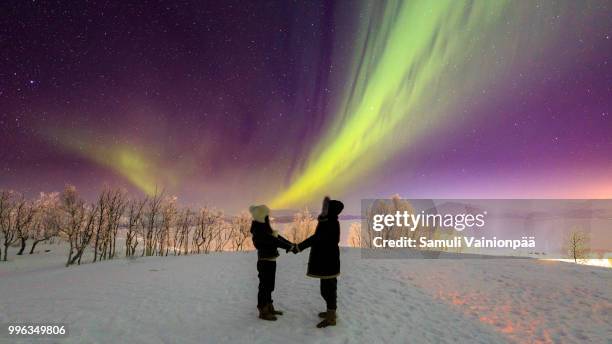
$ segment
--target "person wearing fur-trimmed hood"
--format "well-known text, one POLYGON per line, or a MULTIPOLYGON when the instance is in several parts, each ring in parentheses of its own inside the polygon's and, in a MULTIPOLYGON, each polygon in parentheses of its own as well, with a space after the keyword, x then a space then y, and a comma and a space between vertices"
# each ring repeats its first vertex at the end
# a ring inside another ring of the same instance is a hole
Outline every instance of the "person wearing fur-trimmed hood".
POLYGON ((327 305, 327 311, 319 313, 319 317, 325 318, 316 326, 320 328, 323 327, 332 326, 336 324, 337 277, 340 273, 340 254, 339 250, 340 232, 340 226, 338 217, 344 207, 342 202, 325 197, 323 201, 322 211, 318 218, 318 223, 314 234, 297 245, 293 250, 294 254, 310 247, 311 248, 308 261, 307 276, 320 279, 320 292, 327 305))
POLYGON ((253 218, 250 231, 252 235, 252 239, 258 255, 257 268, 259 281, 258 294, 258 302, 257 307, 259 311, 259 318, 266 320, 277 320, 276 315, 283 315, 281 311, 274 309, 272 297, 272 293, 275 285, 276 261, 275 260, 279 255, 277 248, 283 248, 288 252, 292 249, 294 245, 271 228, 269 220, 269 208, 265 205, 259 205, 248 208, 253 218))

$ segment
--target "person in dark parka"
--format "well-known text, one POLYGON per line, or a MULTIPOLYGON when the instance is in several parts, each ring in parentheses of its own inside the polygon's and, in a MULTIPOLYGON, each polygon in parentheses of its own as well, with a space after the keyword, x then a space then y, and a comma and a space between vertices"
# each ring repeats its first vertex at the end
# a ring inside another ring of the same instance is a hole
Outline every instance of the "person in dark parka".
POLYGON ((340 225, 338 220, 338 216, 345 207, 342 202, 325 197, 323 203, 322 211, 318 218, 318 223, 314 234, 296 246, 293 250, 294 254, 310 247, 310 252, 307 271, 307 276, 320 279, 320 292, 327 305, 327 311, 319 313, 319 317, 324 318, 317 326, 319 328, 330 326, 334 326, 336 322, 337 277, 340 273, 340 254, 338 245, 340 240, 340 225))
POLYGON ((276 315, 282 315, 282 312, 274 309, 272 297, 272 293, 275 285, 276 259, 279 255, 277 248, 284 248, 288 253, 295 245, 284 238, 271 228, 269 221, 269 208, 263 204, 258 206, 251 206, 249 210, 253 218, 251 226, 251 231, 253 243, 257 251, 258 258, 257 267, 259 280, 258 299, 257 307, 259 311, 259 318, 266 320, 277 320, 276 315))

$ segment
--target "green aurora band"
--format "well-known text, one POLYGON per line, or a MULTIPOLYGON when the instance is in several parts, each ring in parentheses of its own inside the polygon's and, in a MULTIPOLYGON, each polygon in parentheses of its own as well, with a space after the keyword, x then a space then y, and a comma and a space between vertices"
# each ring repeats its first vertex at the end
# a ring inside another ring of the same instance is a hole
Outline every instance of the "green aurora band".
POLYGON ((151 196, 166 189, 175 187, 180 179, 177 172, 163 166, 154 153, 133 144, 120 143, 108 138, 97 141, 91 139, 86 130, 80 129, 70 131, 56 128, 49 128, 43 131, 50 142, 55 142, 65 150, 78 155, 110 170, 124 178, 137 188, 147 195, 151 196))
MULTIPOLYGON (((507 71, 509 65, 523 59, 522 50, 555 34, 541 24, 534 24, 542 21, 542 12, 533 11, 527 4, 498 1, 424 1, 366 2, 354 50, 355 55, 345 93, 336 112, 335 121, 311 153, 303 170, 296 175, 290 185, 271 200, 270 205, 274 208, 300 206, 324 195, 342 192, 347 186, 370 173, 395 153, 445 125, 451 125, 447 119, 468 106, 469 99, 491 85, 497 74, 507 71), (487 56, 479 56, 480 51, 487 51, 487 56)), ((545 12, 560 11, 559 4, 552 4, 545 12)))

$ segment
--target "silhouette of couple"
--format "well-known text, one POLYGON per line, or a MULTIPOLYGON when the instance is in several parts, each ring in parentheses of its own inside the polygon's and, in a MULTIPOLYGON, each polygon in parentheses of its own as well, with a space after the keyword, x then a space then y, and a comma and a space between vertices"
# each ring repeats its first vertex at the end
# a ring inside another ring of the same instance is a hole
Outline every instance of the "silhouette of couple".
POLYGON ((276 315, 283 315, 281 311, 274 309, 272 295, 275 283, 276 264, 275 260, 279 255, 277 248, 282 248, 289 252, 296 254, 311 247, 308 264, 307 276, 320 279, 320 292, 327 305, 327 310, 318 314, 323 320, 317 324, 318 328, 334 326, 336 322, 337 277, 340 273, 340 257, 339 253, 340 229, 338 217, 344 207, 342 202, 324 197, 322 210, 318 218, 318 223, 314 234, 300 243, 293 243, 284 238, 271 228, 269 220, 269 209, 266 205, 251 206, 249 209, 253 219, 251 227, 252 239, 258 255, 257 267, 259 280, 258 301, 259 318, 272 321, 277 320, 276 315))

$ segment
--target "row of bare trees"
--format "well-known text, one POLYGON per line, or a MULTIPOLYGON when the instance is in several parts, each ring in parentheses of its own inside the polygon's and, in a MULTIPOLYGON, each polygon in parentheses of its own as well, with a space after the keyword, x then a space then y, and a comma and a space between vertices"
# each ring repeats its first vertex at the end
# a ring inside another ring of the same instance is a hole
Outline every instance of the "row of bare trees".
POLYGON ((209 207, 205 207, 195 211, 189 208, 178 208, 176 197, 164 197, 163 193, 157 193, 145 199, 128 201, 125 219, 125 256, 166 256, 170 254, 179 255, 194 253, 206 253, 226 250, 241 251, 250 248, 249 243, 251 217, 244 213, 227 219, 223 212, 209 207), (139 245, 141 249, 137 252, 139 245))
POLYGON ((0 256, 6 262, 9 247, 20 244, 19 255, 23 254, 28 242, 31 243, 30 255, 39 243, 55 238, 65 241, 69 245, 66 265, 79 264, 85 255, 91 255, 92 262, 116 258, 120 252, 125 257, 182 255, 215 252, 227 250, 240 251, 251 249, 250 232, 251 217, 245 212, 236 216, 227 216, 221 211, 208 207, 197 210, 178 206, 176 197, 170 197, 159 191, 151 196, 139 199, 130 199, 124 190, 105 188, 95 202, 88 203, 78 193, 75 187, 68 186, 60 193, 41 193, 39 198, 33 201, 27 200, 24 196, 12 191, 0 191, 0 229, 2 248, 0 256))

